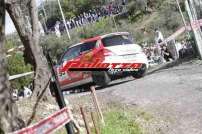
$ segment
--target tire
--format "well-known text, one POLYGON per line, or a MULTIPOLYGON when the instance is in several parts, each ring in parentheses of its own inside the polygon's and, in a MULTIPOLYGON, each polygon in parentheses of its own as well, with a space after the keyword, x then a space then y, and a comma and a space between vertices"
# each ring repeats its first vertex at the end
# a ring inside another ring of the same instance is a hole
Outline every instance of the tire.
POLYGON ((108 72, 103 71, 101 72, 93 72, 92 76, 93 80, 94 83, 99 86, 104 87, 108 85, 111 81, 111 79, 107 73, 108 72))
POLYGON ((137 71, 132 73, 132 77, 133 77, 137 79, 141 78, 145 76, 147 71, 146 65, 144 65, 141 69, 137 71))

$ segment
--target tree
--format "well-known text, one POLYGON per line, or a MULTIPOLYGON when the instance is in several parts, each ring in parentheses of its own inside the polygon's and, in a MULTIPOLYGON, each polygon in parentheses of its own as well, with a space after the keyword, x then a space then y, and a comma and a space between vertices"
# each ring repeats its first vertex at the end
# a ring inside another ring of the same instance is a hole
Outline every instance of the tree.
POLYGON ((38 17, 38 13, 35 0, 7 0, 6 3, 6 9, 8 12, 11 18, 14 23, 16 29, 25 48, 24 55, 26 61, 34 66, 35 76, 34 80, 34 84, 33 97, 41 96, 42 93, 45 93, 47 98, 47 90, 46 90, 48 86, 50 78, 50 72, 48 66, 46 57, 44 56, 42 48, 39 45, 39 35, 40 37, 38 22, 39 24, 38 17))
POLYGON ((0 0, 0 71, 0 107, 1 105, 0 112, 0 133, 7 133, 18 129, 24 127, 24 124, 22 120, 18 118, 18 112, 17 108, 15 104, 12 100, 11 91, 9 82, 8 78, 7 69, 6 56, 4 44, 5 33, 5 7, 4 0, 0 0))

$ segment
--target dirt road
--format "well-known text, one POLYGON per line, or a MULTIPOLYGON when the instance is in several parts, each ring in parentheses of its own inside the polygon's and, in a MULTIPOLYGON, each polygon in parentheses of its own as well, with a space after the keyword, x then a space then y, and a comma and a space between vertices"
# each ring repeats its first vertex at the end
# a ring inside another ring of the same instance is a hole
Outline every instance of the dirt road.
POLYGON ((123 103, 136 105, 150 111, 161 118, 169 123, 168 128, 162 132, 164 133, 177 134, 202 134, 202 64, 195 61, 193 62, 187 62, 175 67, 159 71, 153 74, 149 75, 142 79, 137 80, 128 82, 123 84, 111 87, 110 88, 111 92, 109 93, 113 96, 117 96, 123 98, 123 103), (115 90, 111 90, 113 88, 115 90))
MULTIPOLYGON (((122 83, 114 84, 104 89, 98 90, 98 94, 105 94, 105 97, 112 98, 119 98, 120 101, 125 104, 134 105, 152 113, 155 118, 158 118, 167 123, 166 124, 159 133, 172 134, 202 134, 202 62, 196 61, 192 61, 190 62, 186 62, 177 66, 170 68, 158 71, 145 77, 141 79, 135 80, 130 80, 122 83)), ((86 93, 81 95, 88 94, 86 93)))

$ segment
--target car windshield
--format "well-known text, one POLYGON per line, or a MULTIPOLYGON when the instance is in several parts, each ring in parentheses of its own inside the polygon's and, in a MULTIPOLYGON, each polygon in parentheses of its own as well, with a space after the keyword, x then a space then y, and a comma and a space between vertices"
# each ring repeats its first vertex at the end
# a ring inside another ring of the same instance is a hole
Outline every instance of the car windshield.
POLYGON ((124 35, 114 35, 116 36, 107 37, 103 39, 102 40, 103 43, 105 47, 109 47, 118 45, 122 45, 133 44, 133 43, 129 38, 128 36, 124 35))

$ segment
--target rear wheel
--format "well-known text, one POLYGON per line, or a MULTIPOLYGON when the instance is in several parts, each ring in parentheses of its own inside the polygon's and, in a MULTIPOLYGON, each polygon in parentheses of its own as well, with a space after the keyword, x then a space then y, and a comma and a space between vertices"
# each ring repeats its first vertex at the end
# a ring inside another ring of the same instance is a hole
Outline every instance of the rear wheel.
POLYGON ((109 76, 107 72, 103 71, 99 72, 93 72, 92 76, 93 78, 93 82, 97 85, 102 87, 106 86, 111 82, 111 78, 109 76))
POLYGON ((139 70, 132 73, 132 76, 137 79, 141 78, 145 76, 147 71, 146 65, 143 65, 143 67, 139 69, 139 70))

